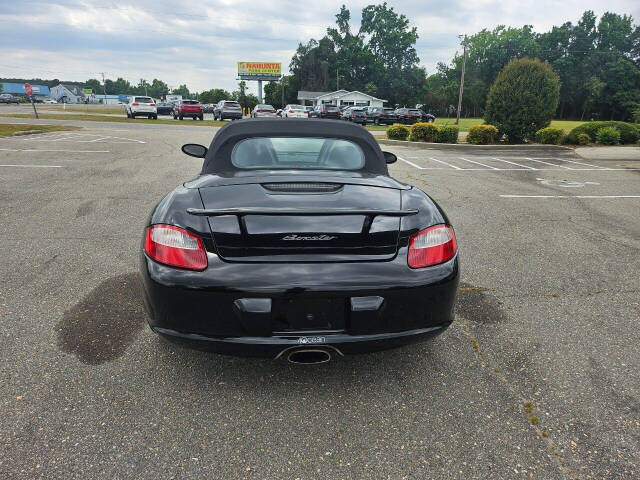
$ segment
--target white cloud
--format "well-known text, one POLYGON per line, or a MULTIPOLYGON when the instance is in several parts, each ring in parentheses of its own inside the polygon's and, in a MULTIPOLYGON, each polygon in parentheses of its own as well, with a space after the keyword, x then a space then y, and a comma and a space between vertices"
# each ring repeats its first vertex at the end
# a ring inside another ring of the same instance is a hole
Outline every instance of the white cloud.
MULTIPOLYGON (((104 7, 85 0, 60 0, 55 3, 35 0, 24 0, 15 4, 4 5, 0 18, 3 34, 3 76, 84 80, 105 71, 110 79, 120 76, 137 83, 140 78, 161 78, 173 87, 185 83, 193 90, 221 87, 232 91, 236 86, 236 61, 280 61, 286 69, 298 43, 321 37, 328 26, 332 26, 343 1, 305 2, 284 0, 265 2, 242 0, 188 2, 184 0, 165 1, 141 0, 114 0, 104 7)), ((528 0, 517 2, 490 0, 454 0, 445 4, 434 0, 388 1, 399 12, 405 14, 421 35, 417 48, 422 63, 432 72, 438 60, 448 62, 459 47, 457 35, 494 27, 500 24, 515 26, 532 24, 538 32, 568 21, 576 22, 585 10, 592 9, 599 15, 606 10, 640 16, 640 5, 637 1, 611 0, 605 4, 591 0, 575 1, 528 0)), ((361 8, 373 2, 357 0, 347 3, 352 15, 352 25, 359 25, 361 8)))

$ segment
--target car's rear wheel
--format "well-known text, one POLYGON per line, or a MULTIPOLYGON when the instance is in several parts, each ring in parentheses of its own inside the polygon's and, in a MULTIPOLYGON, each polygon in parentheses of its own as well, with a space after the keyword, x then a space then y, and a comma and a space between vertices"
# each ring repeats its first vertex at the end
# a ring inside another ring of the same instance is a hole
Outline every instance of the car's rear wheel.
POLYGON ((183 115, 179 115, 179 119, 181 122, 184 118, 183 115))
POLYGON ((199 118, 200 121, 204 121, 203 120, 204 115, 200 115, 199 118))

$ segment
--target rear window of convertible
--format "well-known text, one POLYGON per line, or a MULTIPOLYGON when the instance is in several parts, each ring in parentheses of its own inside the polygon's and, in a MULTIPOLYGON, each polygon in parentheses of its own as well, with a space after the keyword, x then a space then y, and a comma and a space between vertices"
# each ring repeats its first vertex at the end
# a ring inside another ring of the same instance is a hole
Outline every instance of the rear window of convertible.
POLYGON ((256 137, 240 141, 234 148, 231 155, 232 164, 237 168, 246 169, 320 169, 343 170, 358 170, 364 166, 364 153, 358 145, 350 141, 340 139, 324 138, 282 137, 256 137))

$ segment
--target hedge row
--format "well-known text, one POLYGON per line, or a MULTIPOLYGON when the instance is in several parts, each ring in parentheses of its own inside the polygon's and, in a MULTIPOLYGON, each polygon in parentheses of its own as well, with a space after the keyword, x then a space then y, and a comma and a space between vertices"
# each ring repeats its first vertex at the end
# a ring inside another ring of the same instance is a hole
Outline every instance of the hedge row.
POLYGON ((410 130, 406 125, 396 124, 389 127, 386 132, 389 139, 402 140, 407 140, 419 142, 452 143, 457 143, 459 130, 458 126, 449 125, 440 127, 434 123, 428 122, 420 122, 411 126, 410 130))
POLYGON ((491 125, 483 125, 474 125, 470 127, 469 132, 467 136, 467 142, 473 144, 477 144, 484 145, 496 143, 498 139, 498 130, 495 126, 491 125))
MULTIPOLYGON (((640 131, 636 125, 630 123, 615 121, 590 121, 572 129, 566 138, 566 143, 573 144, 581 144, 581 139, 578 137, 582 134, 588 135, 590 140, 597 140, 599 130, 603 128, 611 127, 619 131, 620 135, 619 143, 626 144, 636 143, 640 138, 640 131)), ((581 138, 584 142, 584 137, 581 138)))

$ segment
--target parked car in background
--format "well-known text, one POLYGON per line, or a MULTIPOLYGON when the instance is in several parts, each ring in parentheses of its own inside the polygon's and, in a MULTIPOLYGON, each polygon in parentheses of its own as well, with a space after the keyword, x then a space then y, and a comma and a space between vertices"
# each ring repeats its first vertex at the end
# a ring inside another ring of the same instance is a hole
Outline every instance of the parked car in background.
POLYGON ((263 117, 276 118, 276 109, 272 105, 266 104, 259 104, 254 107, 250 117, 255 118, 263 117))
POLYGON ((13 103, 21 103, 21 99, 10 94, 6 93, 2 94, 0 94, 0 103, 4 103, 8 104, 13 103))
POLYGON ((242 119, 243 115, 242 108, 240 104, 236 101, 226 100, 221 100, 214 108, 213 114, 214 116, 214 120, 219 120, 232 119, 230 120, 242 119))
POLYGON ((340 119, 348 121, 349 117, 349 114, 352 107, 348 106, 345 108, 341 108, 340 119))
POLYGON ((308 118, 308 113, 303 105, 293 104, 288 104, 283 110, 283 117, 288 118, 308 118))
POLYGON ((129 102, 125 104, 125 112, 128 118, 134 118, 138 116, 145 116, 150 119, 157 119, 157 109, 155 101, 151 97, 145 96, 132 96, 129 100, 129 102))
POLYGON ((398 118, 392 108, 376 107, 372 107, 370 106, 365 108, 368 123, 372 123, 376 125, 390 125, 397 122, 398 118))
POLYGON ((277 117, 282 117, 283 110, 281 109, 277 109, 276 114, 277 117))
POLYGON ((347 120, 356 123, 363 124, 363 125, 367 123, 367 115, 365 111, 365 107, 351 107, 348 111, 348 115, 347 120))
POLYGON ((213 113, 215 106, 214 104, 202 104, 201 106, 204 113, 213 113))
POLYGON ((408 124, 412 124, 420 121, 421 115, 417 109, 411 109, 404 107, 395 110, 396 115, 399 123, 408 124))
POLYGON ((312 106, 306 106, 304 107, 307 112, 308 116, 310 116, 310 114, 314 109, 314 107, 312 106))
POLYGON ((336 106, 330 105, 317 105, 309 114, 309 118, 318 118, 339 119, 341 115, 340 109, 336 106))
POLYGON ((47 98, 43 100, 44 105, 45 104, 56 104, 58 103, 55 99, 51 98, 47 98))
POLYGON ((156 106, 157 114, 160 115, 172 115, 173 111, 173 104, 171 103, 161 102, 163 103, 158 103, 156 106))
POLYGON ((435 120, 435 116, 432 114, 424 112, 423 110, 419 109, 420 110, 415 110, 420 113, 421 117, 420 121, 422 122, 433 123, 435 120))
POLYGON ((186 117, 190 117, 194 120, 198 119, 203 120, 203 111, 199 101, 195 100, 183 99, 181 102, 174 104, 173 113, 173 118, 176 119, 182 120, 186 117))

